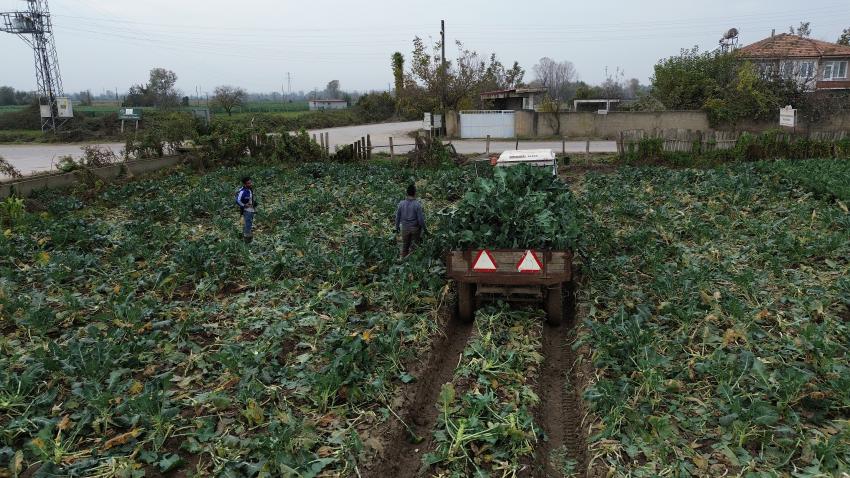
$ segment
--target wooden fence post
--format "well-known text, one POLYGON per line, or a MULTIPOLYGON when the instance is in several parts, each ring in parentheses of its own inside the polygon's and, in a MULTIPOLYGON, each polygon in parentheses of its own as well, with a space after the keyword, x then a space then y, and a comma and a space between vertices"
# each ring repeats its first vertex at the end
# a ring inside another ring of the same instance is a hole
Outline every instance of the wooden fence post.
POLYGON ((516 138, 515 145, 515 150, 518 150, 519 142, 518 138, 516 138))
POLYGON ((618 153, 622 159, 625 155, 624 134, 621 130, 619 133, 619 141, 617 147, 618 149, 618 153))
POLYGON ((488 134, 486 137, 486 154, 489 155, 490 151, 490 144, 491 136, 488 134))
POLYGON ((321 148, 324 154, 326 151, 324 139, 324 135, 321 133, 319 133, 320 145, 321 148))
POLYGON ((590 140, 589 137, 586 141, 586 143, 585 154, 589 155, 590 153, 590 140))
POLYGON ((367 159, 371 159, 372 151, 372 144, 370 135, 367 134, 366 139, 367 143, 366 144, 366 149, 367 159))
POLYGON ((354 154, 356 159, 358 160, 362 159, 361 154, 361 150, 359 141, 354 143, 353 142, 353 146, 355 154, 354 154))
POLYGON ((318 144, 316 134, 314 134, 316 133, 312 134, 312 140, 313 142, 318 144))
POLYGON ((390 135, 389 140, 389 145, 391 160, 395 160, 394 147, 393 139, 390 135))
POLYGON ((327 154, 330 154, 330 147, 329 136, 329 132, 326 132, 324 133, 325 137, 325 145, 327 154))
POLYGON ((566 138, 564 137, 562 137, 562 155, 565 155, 566 153, 566 138))

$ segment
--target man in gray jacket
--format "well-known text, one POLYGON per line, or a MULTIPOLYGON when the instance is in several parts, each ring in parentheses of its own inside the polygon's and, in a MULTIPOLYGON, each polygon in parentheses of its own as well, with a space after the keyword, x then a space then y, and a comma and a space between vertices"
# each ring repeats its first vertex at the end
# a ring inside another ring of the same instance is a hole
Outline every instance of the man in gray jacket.
POLYGON ((421 240, 421 235, 427 232, 426 228, 423 208, 420 202, 416 198, 416 189, 413 183, 407 189, 407 198, 399 202, 396 213, 395 222, 395 226, 396 234, 401 233, 402 239, 402 248, 401 257, 404 258, 408 256, 421 240))

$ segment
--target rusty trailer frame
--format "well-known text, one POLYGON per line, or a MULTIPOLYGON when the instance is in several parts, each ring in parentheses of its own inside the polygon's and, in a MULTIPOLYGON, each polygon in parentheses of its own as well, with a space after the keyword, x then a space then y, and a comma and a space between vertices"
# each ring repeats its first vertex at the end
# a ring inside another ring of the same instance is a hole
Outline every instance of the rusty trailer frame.
POLYGON ((449 251, 445 257, 447 276, 457 283, 457 299, 456 316, 463 321, 472 321, 477 307, 485 300, 500 299, 515 302, 542 302, 547 314, 547 322, 551 325, 560 325, 565 313, 564 301, 565 295, 572 293, 572 251, 535 250, 542 271, 531 273, 517 271, 517 265, 529 250, 525 249, 497 249, 487 250, 495 263, 496 269, 492 271, 473 271, 473 264, 481 250, 471 250, 449 251))

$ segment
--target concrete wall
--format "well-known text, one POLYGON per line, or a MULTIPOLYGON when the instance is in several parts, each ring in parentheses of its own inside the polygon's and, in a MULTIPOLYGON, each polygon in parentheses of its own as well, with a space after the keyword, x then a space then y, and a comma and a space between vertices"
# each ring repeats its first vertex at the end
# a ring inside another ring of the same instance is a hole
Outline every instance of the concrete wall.
POLYGON ((460 124, 459 113, 454 111, 447 111, 444 117, 445 121, 446 135, 451 138, 455 138, 460 136, 460 124))
MULTIPOLYGON (((606 115, 600 115, 594 112, 570 112, 560 113, 561 122, 559 131, 554 113, 545 113, 523 110, 515 112, 515 135, 520 138, 560 137, 574 138, 613 139, 619 136, 620 131, 638 129, 648 130, 659 129, 681 129, 710 130, 706 113, 699 111, 637 112, 612 112, 606 115)), ((460 126, 459 114, 450 111, 447 115, 447 135, 452 138, 459 138, 460 126)))
MULTIPOLYGON (((0 183, 0 198, 4 198, 14 193, 19 196, 26 197, 30 196, 33 192, 48 189, 54 189, 72 186, 80 181, 77 172, 46 175, 26 178, 20 180, 0 183)), ((157 159, 131 161, 92 170, 93 173, 105 181, 114 180, 122 174, 122 170, 126 171, 127 175, 141 175, 176 165, 182 162, 183 158, 178 156, 171 156, 157 159)))
POLYGON ((572 138, 613 139, 618 137, 620 132, 626 130, 681 129, 704 130, 710 129, 707 115, 700 111, 670 111, 666 112, 611 112, 605 115, 601 115, 594 112, 569 112, 560 114, 560 131, 556 131, 558 126, 554 113, 537 113, 537 126, 534 137, 549 137, 554 136, 572 138))
POLYGON ((532 137, 536 136, 536 125, 538 113, 526 110, 524 110, 515 112, 515 135, 518 137, 532 137))
MULTIPOLYGON (((560 131, 554 113, 541 113, 530 111, 516 111, 515 116, 515 133, 518 138, 533 138, 562 137, 580 139, 617 139, 621 131, 630 130, 679 129, 709 131, 707 130, 761 132, 766 130, 779 128, 778 123, 768 122, 739 122, 738 124, 713 128, 709 125, 707 114, 701 111, 629 112, 611 112, 606 115, 601 115, 594 112, 570 112, 560 113, 560 131)), ((800 122, 796 131, 803 133, 810 131, 850 131, 850 113, 834 116, 818 124, 808 125, 800 122)), ((458 138, 460 133, 459 114, 450 111, 447 134, 451 138, 458 138)))

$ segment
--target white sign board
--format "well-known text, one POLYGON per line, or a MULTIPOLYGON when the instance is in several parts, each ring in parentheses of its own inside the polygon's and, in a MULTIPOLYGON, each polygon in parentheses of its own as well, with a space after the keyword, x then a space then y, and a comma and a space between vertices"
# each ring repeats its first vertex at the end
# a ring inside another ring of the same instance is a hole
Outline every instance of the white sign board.
POLYGON ((53 116, 52 112, 51 107, 50 105, 40 105, 40 114, 41 118, 52 118, 53 116))
POLYGON ((436 128, 442 128, 443 124, 442 126, 443 117, 441 114, 437 114, 433 116, 433 127, 436 128))
POLYGON ((780 109, 780 126, 791 127, 796 127, 796 114, 797 110, 792 108, 790 105, 780 109))
POLYGON ((58 117, 63 118, 73 118, 73 109, 72 104, 70 99, 66 97, 57 98, 58 117))
POLYGON ((423 129, 428 130, 432 129, 431 128, 432 120, 432 114, 430 113, 424 113, 423 124, 423 129))

